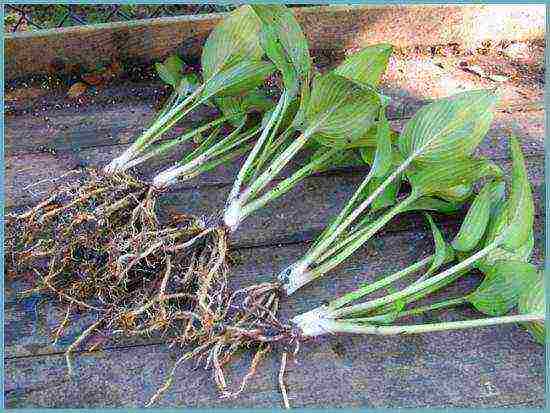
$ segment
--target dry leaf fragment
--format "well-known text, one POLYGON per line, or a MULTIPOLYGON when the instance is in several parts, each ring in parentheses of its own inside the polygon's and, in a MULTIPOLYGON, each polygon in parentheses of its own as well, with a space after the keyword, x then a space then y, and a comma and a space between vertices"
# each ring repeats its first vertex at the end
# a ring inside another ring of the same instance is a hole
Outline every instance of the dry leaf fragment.
POLYGON ((88 86, 84 83, 82 82, 78 82, 74 84, 73 84, 68 91, 67 94, 70 98, 75 98, 80 96, 86 92, 88 86))

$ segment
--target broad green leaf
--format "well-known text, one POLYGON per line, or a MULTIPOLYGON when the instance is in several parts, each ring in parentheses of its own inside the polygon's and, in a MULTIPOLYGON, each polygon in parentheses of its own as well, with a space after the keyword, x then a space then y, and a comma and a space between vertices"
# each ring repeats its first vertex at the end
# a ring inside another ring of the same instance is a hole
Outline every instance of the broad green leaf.
POLYGON ((487 228, 486 235, 483 245, 487 246, 498 238, 504 236, 507 225, 507 211, 509 203, 507 199, 501 199, 493 206, 487 228))
MULTIPOLYGON (((293 99, 289 104, 287 108, 283 113, 281 122, 278 130, 283 131, 287 130, 294 122, 299 109, 300 101, 297 99, 293 99)), ((267 124, 273 115, 274 108, 266 111, 261 123, 262 128, 265 128, 267 124)), ((313 140, 308 142, 308 144, 313 142, 313 140)))
MULTIPOLYGON (((331 164, 320 170, 326 170, 334 168, 359 167, 364 165, 363 161, 358 153, 352 149, 340 151, 331 159, 331 164)), ((327 148, 322 145, 318 145, 315 150, 320 153, 326 152, 327 148)))
POLYGON ((307 40, 294 16, 293 12, 288 8, 282 5, 251 5, 252 8, 259 18, 261 22, 260 31, 260 42, 270 60, 274 63, 277 68, 282 74, 285 87, 292 95, 298 92, 300 85, 307 76, 311 69, 311 60, 308 48, 307 40))
POLYGON ((473 293, 469 294, 467 299, 477 310, 489 315, 498 316, 504 315, 517 305, 520 296, 535 282, 538 275, 536 267, 531 264, 519 261, 506 260, 508 261, 498 261, 491 267, 486 269, 485 276, 482 282, 473 293))
POLYGON ((508 234, 504 242, 504 248, 510 250, 518 248, 525 243, 533 226, 534 218, 534 209, 533 198, 522 152, 519 144, 516 138, 512 137, 510 141, 512 161, 512 178, 511 189, 507 211, 508 234))
POLYGON ((378 96, 371 91, 354 82, 328 72, 327 74, 316 77, 313 83, 312 91, 304 111, 303 127, 308 134, 312 135, 321 143, 327 146, 345 148, 360 146, 358 142, 366 130, 373 126, 379 112, 380 104, 378 96))
MULTIPOLYGON (((402 181, 401 177, 397 177, 392 183, 387 186, 384 190, 373 202, 370 207, 370 211, 376 211, 393 205, 397 202, 397 198, 401 185, 402 181)), ((373 178, 368 184, 366 193, 369 194, 373 193, 386 179, 389 175, 381 178, 373 178)))
POLYGON ((496 261, 501 260, 516 260, 526 262, 530 259, 534 246, 534 236, 532 230, 527 239, 523 245, 518 248, 511 251, 501 247, 499 247, 493 250, 479 261, 477 265, 478 268, 482 268, 485 266, 493 265, 496 261))
MULTIPOLYGON (((372 165, 374 161, 374 156, 376 152, 377 141, 378 131, 378 123, 368 130, 366 134, 357 141, 361 144, 360 150, 363 158, 367 164, 372 165)), ((390 135, 389 139, 392 144, 392 146, 396 144, 399 136, 399 134, 393 130, 390 129, 390 135)), ((399 166, 404 160, 400 153, 397 149, 394 149, 394 158, 397 156, 400 162, 394 166, 399 166)))
POLYGON ((380 119, 377 125, 377 145, 373 163, 372 162, 373 176, 379 178, 387 176, 389 171, 393 164, 391 138, 391 131, 389 123, 385 116, 383 107, 380 111, 380 119))
POLYGON ((451 162, 441 162, 414 168, 407 175, 414 192, 419 195, 445 196, 449 188, 462 185, 469 186, 484 177, 500 177, 502 173, 501 169, 493 162, 483 159, 470 159, 462 159, 451 162))
POLYGON ((369 46, 356 53, 349 56, 334 70, 336 74, 366 85, 374 87, 378 86, 381 76, 386 69, 388 62, 393 50, 391 45, 387 44, 379 44, 377 45, 369 46))
POLYGON ((421 197, 408 206, 403 212, 410 211, 424 210, 438 212, 442 213, 449 214, 457 212, 461 209, 461 204, 456 203, 443 200, 438 198, 432 197, 421 197))
POLYGON ((156 63, 155 68, 159 76, 164 82, 168 84, 174 88, 177 88, 179 82, 182 77, 182 70, 185 63, 176 55, 172 55, 166 59, 163 63, 156 63))
POLYGON ((299 99, 293 99, 292 102, 298 102, 298 109, 295 114, 291 125, 293 129, 298 130, 305 130, 305 116, 308 105, 309 107, 309 102, 311 94, 311 89, 312 81, 316 76, 320 76, 314 67, 309 74, 308 73, 303 82, 300 91, 300 95, 299 99))
POLYGON ((458 233, 452 242, 452 246, 456 250, 465 252, 473 250, 478 244, 485 233, 490 217, 492 205, 504 196, 504 182, 493 181, 486 184, 475 198, 469 209, 458 233))
POLYGON ((406 158, 413 157, 416 164, 421 164, 437 162, 445 162, 462 159, 470 156, 482 140, 487 132, 492 121, 497 98, 493 92, 485 90, 480 90, 461 93, 448 98, 438 100, 421 108, 407 124, 400 136, 399 145, 402 155, 406 158))
POLYGON ((254 112, 265 112, 269 110, 274 106, 273 102, 265 93, 258 89, 255 89, 242 96, 231 96, 216 98, 216 105, 222 112, 226 116, 241 114, 241 116, 239 117, 232 118, 229 122, 236 126, 241 124, 247 113, 254 112))
POLYGON ((247 60, 236 64, 212 77, 205 85, 202 95, 203 100, 214 96, 219 97, 232 96, 240 94, 256 88, 262 84, 267 76, 275 70, 273 64, 268 62, 247 60))
MULTIPOLYGON (((543 272, 539 271, 536 278, 533 283, 528 286, 519 297, 518 308, 519 313, 527 315, 527 314, 545 315, 545 297, 543 272)), ((525 323, 525 326, 538 344, 544 344, 545 340, 545 333, 544 322, 531 322, 529 323, 525 323)))
POLYGON ((244 5, 233 11, 220 22, 213 30, 208 37, 204 45, 201 59, 201 63, 204 81, 208 82, 211 77, 228 68, 245 60, 259 61, 264 54, 259 42, 259 35, 260 21, 250 6, 244 5))
POLYGON ((432 218, 429 214, 425 214, 426 218, 430 225, 434 239, 435 246, 435 250, 434 257, 432 263, 430 267, 423 276, 425 279, 431 275, 444 264, 452 260, 454 255, 451 248, 449 248, 443 237, 441 232, 434 222, 432 218))
POLYGON ((447 201, 455 203, 463 203, 470 199, 473 194, 473 184, 462 184, 464 185, 459 185, 447 188, 448 189, 442 189, 438 194, 439 197, 447 201))
MULTIPOLYGON (((401 187, 402 179, 402 173, 397 178, 390 183, 384 190, 373 202, 370 207, 371 211, 376 211, 395 204, 397 200, 397 196, 401 187)), ((385 176, 379 177, 373 177, 367 185, 364 196, 367 196, 375 191, 389 176, 393 171, 392 167, 397 167, 401 164, 403 160, 399 152, 394 147, 390 147, 392 161, 387 171, 385 176)), ((362 158, 367 164, 372 165, 375 163, 376 151, 372 152, 372 148, 361 147, 360 149, 362 158)))

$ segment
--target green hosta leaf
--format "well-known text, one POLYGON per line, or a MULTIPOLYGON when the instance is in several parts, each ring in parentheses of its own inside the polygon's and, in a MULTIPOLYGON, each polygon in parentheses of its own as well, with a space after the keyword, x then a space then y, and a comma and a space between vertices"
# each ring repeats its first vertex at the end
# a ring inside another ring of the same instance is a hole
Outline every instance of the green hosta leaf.
POLYGON ((442 189, 438 194, 439 197, 447 201, 459 204, 465 202, 470 199, 473 194, 473 184, 462 184, 464 185, 459 185, 445 189, 442 189))
POLYGON ((241 114, 241 116, 239 117, 232 118, 229 122, 236 126, 241 124, 247 113, 254 112, 265 112, 271 109, 274 105, 272 100, 263 92, 261 90, 255 89, 243 96, 232 96, 216 98, 215 100, 217 106, 222 112, 226 116, 241 114))
POLYGON ((296 112, 292 122, 292 127, 297 130, 304 130, 306 121, 305 116, 307 107, 309 106, 309 102, 311 94, 311 85, 314 72, 316 77, 320 75, 313 69, 305 78, 302 84, 300 92, 300 99, 293 99, 292 102, 298 102, 298 109, 296 112))
MULTIPOLYGON (((360 150, 364 160, 367 164, 372 165, 374 161, 374 156, 376 152, 378 131, 378 123, 368 130, 368 132, 361 137, 358 142, 361 144, 360 150)), ((392 146, 397 143, 399 135, 398 133, 390 129, 389 135, 389 139, 392 144, 392 146)), ((400 153, 397 149, 393 149, 393 157, 397 158, 401 161, 394 166, 400 165, 404 160, 400 153)))
POLYGON ((430 267, 423 276, 425 279, 431 275, 444 264, 452 260, 454 255, 449 247, 445 241, 441 232, 434 222, 432 218, 429 214, 425 214, 426 218, 430 225, 434 239, 435 246, 435 250, 434 257, 432 263, 430 267))
POLYGON ((527 239, 523 245, 518 248, 511 251, 504 248, 499 247, 493 250, 489 253, 481 260, 477 263, 478 268, 483 268, 483 266, 493 265, 496 261, 501 260, 516 260, 526 262, 530 259, 534 246, 534 236, 532 230, 527 239))
POLYGON ((497 99, 494 92, 483 90, 460 93, 448 98, 438 100, 421 108, 410 121, 408 121, 400 137, 399 146, 403 156, 406 158, 413 157, 416 164, 459 160, 470 156, 485 136, 493 119, 493 114, 497 99))
MULTIPOLYGON (((534 314, 541 315, 545 314, 545 302, 544 281, 543 272, 539 272, 534 282, 527 287, 519 297, 518 308, 519 313, 524 314, 534 314)), ((545 330, 543 322, 529 322, 524 325, 536 341, 540 344, 544 344, 545 340, 545 330)))
POLYGON ((379 178, 387 176, 389 171, 393 164, 391 138, 391 131, 389 123, 385 116, 384 109, 380 109, 380 119, 377 125, 377 147, 373 163, 372 162, 373 176, 379 178))
POLYGON ((505 233, 507 221, 507 211, 509 203, 508 200, 502 199, 496 202, 491 211, 491 214, 487 229, 485 240, 483 244, 487 246, 497 239, 498 237, 502 237, 505 233))
POLYGON ((328 73, 316 78, 313 83, 312 91, 305 108, 303 126, 309 134, 313 134, 318 141, 326 146, 346 148, 360 146, 358 142, 366 130, 373 126, 380 109, 379 97, 371 91, 366 89, 358 84, 336 75, 328 73))
MULTIPOLYGON (((486 233, 485 238, 482 244, 485 248, 499 238, 506 236, 509 201, 502 199, 497 201, 492 210, 486 233)), ((531 236, 523 246, 519 248, 510 251, 501 246, 493 250, 481 259, 476 265, 479 268, 494 264, 497 260, 510 259, 522 261, 527 261, 531 253, 533 245, 533 237, 531 232, 531 236)))
POLYGON ((334 71, 337 74, 359 83, 374 87, 378 86, 381 76, 386 69, 388 62, 393 50, 391 45, 387 44, 380 44, 367 47, 358 52, 347 57, 334 71))
POLYGON ((505 249, 512 250, 519 247, 525 243, 533 226, 534 218, 534 209, 533 198, 523 156, 518 142, 516 138, 512 137, 510 142, 512 159, 513 163, 512 168, 512 178, 511 191, 507 211, 507 221, 509 230, 506 238, 504 244, 505 249))
POLYGON ((179 81, 176 88, 177 93, 180 97, 184 97, 194 92, 199 86, 200 81, 196 74, 190 73, 192 74, 183 75, 179 81))
POLYGON ((275 70, 275 68, 272 63, 261 61, 243 61, 215 75, 206 83, 201 98, 206 99, 215 96, 220 97, 237 95, 256 88, 262 84, 267 76, 275 70))
POLYGON ((485 276, 482 282, 474 292, 467 297, 468 301, 478 310, 486 314, 496 316, 504 315, 517 305, 520 295, 524 294, 527 289, 534 284, 538 275, 536 267, 531 264, 519 261, 510 261, 498 261, 491 267, 486 269, 485 276))
POLYGON ((210 34, 204 45, 201 60, 204 81, 208 82, 211 77, 232 66, 245 60, 259 61, 264 54, 259 42, 259 35, 260 21, 250 6, 244 5, 233 11, 218 24, 210 34))
POLYGON ((485 185, 476 197, 470 207, 458 233, 452 243, 453 249, 464 252, 473 250, 478 244, 484 235, 488 225, 493 204, 504 196, 504 182, 490 182, 485 185))
POLYGON ((182 77, 182 71, 184 63, 178 56, 172 55, 166 59, 163 63, 156 63, 155 68, 160 78, 167 84, 173 87, 173 88, 177 88, 179 82, 182 77))
POLYGON ((267 55, 282 74, 285 87, 291 94, 297 93, 300 85, 310 72, 311 68, 311 60, 308 48, 307 40, 302 31, 291 10, 282 5, 253 5, 251 6, 261 21, 260 34, 261 43, 267 55))
MULTIPOLYGON (((364 164, 359 154, 353 149, 348 150, 340 151, 331 159, 331 164, 326 166, 323 170, 334 168, 354 167, 363 166, 364 164)), ((327 149, 325 146, 319 145, 317 151, 325 153, 327 149)))
MULTIPOLYGON (((402 180, 399 176, 392 183, 387 186, 384 190, 373 202, 370 207, 371 211, 376 211, 393 205, 396 203, 398 194, 400 189, 402 180)), ((368 184, 366 193, 369 194, 373 193, 386 179, 389 175, 381 178, 373 178, 368 184)))
POLYGON ((426 210, 448 214, 458 212, 461 208, 461 204, 456 203, 443 200, 438 198, 432 197, 422 197, 416 200, 406 208, 403 212, 408 211, 426 210))
POLYGON ((462 185, 470 186, 478 180, 485 177, 501 177, 502 171, 497 165, 490 161, 482 159, 462 159, 451 162, 440 162, 413 169, 408 174, 409 181, 413 189, 417 194, 443 196, 448 193, 448 189, 462 185))
MULTIPOLYGON (((402 173, 397 178, 390 183, 384 190, 373 202, 370 207, 373 212, 395 204, 397 200, 397 196, 401 187, 402 179, 402 173)), ((374 176, 367 185, 366 189, 364 194, 367 196, 375 191, 389 176, 393 172, 393 168, 388 168, 386 175, 379 177, 374 176)), ((373 151, 372 148, 361 147, 360 149, 363 160, 368 164, 373 165, 375 162, 376 151, 373 151)), ((399 152, 394 147, 390 147, 392 161, 390 166, 396 167, 400 165, 403 160, 399 152)))
MULTIPOLYGON (((363 159, 365 163, 372 166, 373 165, 376 152, 377 143, 378 125, 374 125, 367 134, 362 137, 359 141, 362 144, 359 150, 363 159)), ((404 160, 401 154, 395 145, 399 136, 397 132, 390 130, 390 140, 392 144, 392 154, 393 166, 396 168, 403 163, 404 160)))

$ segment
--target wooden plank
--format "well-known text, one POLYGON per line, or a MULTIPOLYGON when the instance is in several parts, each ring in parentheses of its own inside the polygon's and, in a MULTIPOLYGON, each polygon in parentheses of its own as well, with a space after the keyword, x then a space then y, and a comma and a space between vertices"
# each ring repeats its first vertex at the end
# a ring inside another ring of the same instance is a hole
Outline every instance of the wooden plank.
MULTIPOLYGON (((35 96, 22 86, 8 92, 5 147, 7 153, 24 153, 36 151, 42 146, 58 150, 70 148, 74 150, 98 146, 118 144, 130 141, 146 126, 166 89, 157 81, 149 83, 123 80, 114 84, 93 89, 77 100, 67 97, 65 88, 51 89, 49 94, 42 95, 46 90, 29 86, 32 91, 42 91, 35 96)), ((525 70, 526 65, 518 66, 513 59, 503 58, 493 51, 490 56, 461 54, 457 56, 435 57, 409 52, 404 54, 398 53, 391 57, 388 68, 382 80, 381 92, 393 98, 387 113, 390 119, 409 118, 422 106, 433 99, 451 95, 461 91, 495 87, 495 82, 462 69, 460 65, 472 63, 489 65, 494 73, 507 75, 510 79, 499 86, 499 110, 505 113, 543 109, 544 80, 532 76, 531 72, 525 70)), ((202 108, 185 119, 192 124, 215 114, 211 109, 202 108)), ((344 56, 340 55, 330 62, 321 62, 321 69, 325 70, 341 61, 344 56)), ((535 59, 544 58, 544 49, 537 48, 533 53, 535 59)), ((182 128, 189 125, 182 123, 182 128)))
MULTIPOLYGON (((297 188, 294 197, 285 197, 250 217, 244 222, 240 231, 232 237, 232 246, 244 263, 235 269, 235 278, 244 285, 259 280, 268 280, 274 270, 280 270, 304 253, 307 245, 325 226, 328 219, 339 211, 359 182, 361 177, 349 177, 345 179, 315 178, 306 186, 297 188)), ((396 269, 415 256, 414 251, 421 253, 421 245, 426 245, 426 255, 431 247, 430 233, 421 214, 409 214, 395 219, 371 242, 342 265, 342 269, 332 272, 338 276, 338 282, 319 284, 321 290, 308 290, 303 294, 317 301, 324 299, 322 291, 333 293, 342 293, 358 282, 359 278, 348 278, 357 271, 364 271, 368 274, 375 274, 388 266, 388 257, 396 269)), ((11 321, 5 341, 6 354, 13 357, 26 355, 41 354, 59 351, 68 341, 61 342, 61 347, 52 346, 49 342, 54 325, 61 315, 62 310, 53 303, 46 301, 39 308, 35 308, 40 300, 36 298, 17 303, 15 293, 31 287, 23 275, 18 280, 7 280, 5 295, 6 303, 6 319, 11 321)), ((201 192, 201 203, 195 202, 197 194, 191 191, 174 194, 163 201, 186 212, 198 213, 202 205, 209 212, 224 206, 225 191, 213 190, 201 192)), ((535 263, 542 264, 544 216, 543 165, 541 159, 529 163, 529 173, 535 187, 537 253, 535 263)), ((460 221, 459 217, 446 218, 439 215, 438 221, 442 223, 448 234, 455 234, 460 221)), ((295 310, 303 311, 306 307, 295 310)))
MULTIPOLYGON (((368 44, 388 42, 397 46, 426 45, 457 43, 472 48, 484 41, 521 40, 545 37, 545 9, 543 5, 499 6, 459 5, 445 6, 429 5, 383 6, 371 5, 367 6, 338 6, 299 8, 294 10, 312 49, 340 49, 362 47, 368 44)), ((222 14, 162 18, 12 34, 5 35, 6 65, 6 79, 38 73, 48 73, 59 61, 91 67, 99 63, 117 61, 158 59, 178 48, 188 57, 197 57, 208 33, 223 16, 222 14)))
MULTIPOLYGON (((118 145, 132 142, 139 134, 147 128, 155 112, 153 109, 155 102, 145 100, 132 102, 122 100, 117 104, 97 102, 77 108, 71 107, 64 110, 54 109, 45 105, 29 108, 17 116, 7 116, 5 124, 5 150, 8 155, 39 152, 46 148, 57 151, 68 149, 74 151, 103 146, 118 145)), ((429 94, 417 95, 416 91, 387 86, 380 91, 393 99, 388 111, 388 118, 393 120, 408 119, 421 107, 430 102, 429 94)), ((520 99, 504 99, 497 109, 502 123, 509 123, 510 113, 524 113, 516 116, 534 118, 542 116, 543 108, 542 100, 520 99)), ((203 107, 194 112, 165 135, 164 140, 178 135, 216 117, 217 111, 207 107, 203 107)), ((59 101, 64 102, 69 100, 63 95, 59 95, 59 101)), ((472 87, 468 90, 476 89, 479 87, 472 87)))
MULTIPOLYGON (((299 364, 289 363, 286 379, 292 406, 299 407, 498 407, 520 404, 536 407, 543 406, 544 384, 544 347, 534 344, 527 334, 517 326, 500 326, 466 331, 437 333, 406 337, 329 337, 314 340, 304 344, 298 358, 299 364)), ((60 354, 36 357, 8 358, 5 362, 6 407, 140 407, 163 381, 165 375, 181 351, 169 350, 162 345, 139 345, 134 346, 100 351, 77 356, 75 362, 78 374, 71 380, 67 379, 64 357, 60 354)), ((311 285, 282 303, 282 318, 307 310, 336 294, 340 294, 360 283, 401 267, 433 251, 432 241, 428 233, 407 232, 384 237, 355 256, 341 269, 311 285)), ((236 399, 220 400, 211 381, 211 373, 203 370, 192 370, 189 364, 181 366, 174 385, 156 407, 279 407, 280 403, 277 382, 280 353, 274 352, 263 362, 247 391, 236 399)), ((307 245, 302 244, 283 248, 250 249, 241 252, 242 264, 236 267, 232 281, 235 286, 264 280, 304 252, 307 245)), ((46 343, 33 341, 35 337, 48 334, 52 327, 52 313, 49 305, 42 308, 37 319, 28 308, 24 315, 14 313, 8 306, 6 337, 7 349, 14 349, 11 339, 17 336, 20 354, 33 354, 33 349, 46 343), (24 325, 33 325, 34 332, 24 325), (19 327, 23 328, 19 334, 14 334, 19 327)), ((479 316, 465 307, 410 321, 433 322, 479 316)), ((455 296, 479 283, 475 275, 454 284, 433 299, 455 296)), ((243 360, 237 360, 232 372, 242 376, 251 355, 245 354, 243 360)), ((540 265, 543 261, 543 239, 539 237, 536 243, 535 262, 540 265)))
MULTIPOLYGON (((100 167, 124 151, 125 145, 118 145, 93 148, 68 150, 59 148, 54 154, 48 152, 36 153, 24 153, 6 157, 5 183, 6 203, 8 207, 28 205, 53 188, 55 182, 45 180, 58 178, 70 170, 80 165, 100 167), (27 188, 30 183, 34 187, 27 188)), ((510 114, 498 113, 490 131, 478 150, 478 154, 494 159, 505 159, 509 158, 508 138, 513 131, 522 142, 522 147, 526 156, 542 156, 544 152, 544 115, 542 111, 533 112, 517 112, 510 114)), ((183 184, 183 188, 209 186, 224 186, 232 184, 242 160, 220 167, 210 173, 206 173, 191 181, 183 184)), ((168 165, 177 159, 179 152, 165 159, 152 159, 136 171, 145 179, 149 179, 155 171, 159 172, 164 165, 168 165)), ((280 175, 285 176, 303 161, 305 155, 300 155, 280 175)), ((397 129, 401 129, 405 121, 394 121, 392 125, 397 129)), ((127 130, 119 136, 126 136, 127 130)))

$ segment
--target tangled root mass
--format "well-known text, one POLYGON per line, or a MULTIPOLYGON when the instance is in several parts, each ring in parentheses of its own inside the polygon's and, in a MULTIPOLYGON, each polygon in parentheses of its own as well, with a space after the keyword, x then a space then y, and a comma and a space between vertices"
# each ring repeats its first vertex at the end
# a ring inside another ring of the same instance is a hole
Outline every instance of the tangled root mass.
POLYGON ((183 361, 194 358, 197 364, 212 369, 213 377, 222 395, 229 397, 240 393, 274 343, 298 344, 299 338, 295 331, 277 320, 279 285, 267 283, 232 292, 228 286, 229 259, 226 229, 193 216, 179 214, 164 226, 159 223, 155 208, 158 193, 146 184, 125 174, 108 176, 98 171, 88 171, 84 175, 61 186, 44 200, 24 213, 6 217, 6 274, 13 277, 25 272, 34 274, 34 287, 23 293, 49 293, 67 305, 66 317, 60 322, 58 332, 66 330, 70 312, 89 312, 97 315, 97 320, 84 331, 67 350, 67 356, 97 332, 112 339, 121 334, 128 336, 162 334, 170 338, 172 345, 192 344, 194 349, 180 357, 166 383, 150 401, 156 400, 171 383, 176 367, 183 361), (242 349, 252 347, 257 350, 237 392, 230 392, 224 370, 242 349))

